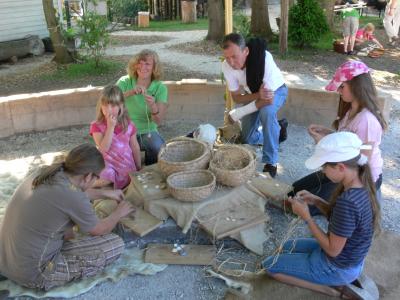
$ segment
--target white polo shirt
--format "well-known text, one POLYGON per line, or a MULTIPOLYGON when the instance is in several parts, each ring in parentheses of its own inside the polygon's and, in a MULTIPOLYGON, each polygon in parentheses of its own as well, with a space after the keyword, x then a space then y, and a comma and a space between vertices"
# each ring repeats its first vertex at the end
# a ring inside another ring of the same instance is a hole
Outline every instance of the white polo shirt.
MULTIPOLYGON (((265 68, 263 80, 264 86, 271 90, 275 91, 284 84, 284 79, 282 74, 280 70, 275 63, 271 54, 266 50, 265 61, 265 68)), ((241 85, 248 93, 252 93, 251 92, 247 85, 246 78, 246 67, 242 70, 236 70, 231 67, 225 60, 222 64, 222 72, 224 73, 224 77, 227 83, 229 91, 233 92, 238 91, 241 85)))

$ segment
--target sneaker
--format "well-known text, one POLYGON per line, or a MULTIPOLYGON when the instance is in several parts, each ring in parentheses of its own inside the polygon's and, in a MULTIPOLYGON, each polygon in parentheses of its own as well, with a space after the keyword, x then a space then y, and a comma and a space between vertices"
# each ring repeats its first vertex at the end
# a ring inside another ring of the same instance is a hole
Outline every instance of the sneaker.
POLYGON ((347 55, 355 55, 355 51, 349 51, 348 50, 347 55))
POLYGON ((280 120, 278 120, 279 126, 280 124, 280 128, 279 143, 280 143, 284 142, 287 138, 287 133, 288 121, 284 118, 280 120))
POLYGON ((264 169, 263 167, 263 172, 268 172, 272 178, 276 178, 275 177, 277 173, 277 167, 273 165, 269 164, 265 164, 264 169))

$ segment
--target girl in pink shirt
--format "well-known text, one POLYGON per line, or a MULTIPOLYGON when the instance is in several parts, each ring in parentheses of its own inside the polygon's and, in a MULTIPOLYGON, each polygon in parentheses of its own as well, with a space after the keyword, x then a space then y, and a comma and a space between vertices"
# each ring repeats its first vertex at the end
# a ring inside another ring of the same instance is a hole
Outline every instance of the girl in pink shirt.
POLYGON ((100 174, 100 178, 95 185, 97 187, 103 187, 111 184, 117 189, 121 189, 127 186, 130 182, 129 172, 140 170, 141 166, 140 148, 136 136, 137 129, 128 116, 124 103, 124 97, 121 89, 117 86, 107 86, 104 89, 97 105, 97 119, 90 124, 90 133, 103 156, 105 161, 105 168, 100 174))
MULTIPOLYGON (((368 68, 362 61, 350 60, 341 65, 337 70, 331 82, 326 86, 326 90, 331 91, 336 91, 341 95, 338 108, 338 117, 333 123, 334 130, 320 125, 311 124, 308 129, 309 133, 317 143, 321 138, 335 131, 349 131, 357 134, 364 144, 368 144, 372 146, 372 150, 363 150, 365 155, 368 157, 368 161, 377 190, 379 190, 382 182, 382 174, 383 160, 381 154, 380 147, 383 131, 387 128, 387 124, 377 105, 377 93, 368 68)), ((335 189, 337 185, 330 181, 320 170, 307 176, 293 183, 294 194, 302 190, 307 190, 317 195, 326 200, 330 199, 332 193, 335 189)))
POLYGON ((361 47, 361 45, 367 42, 371 41, 373 42, 381 48, 383 48, 383 47, 380 42, 376 39, 373 33, 375 29, 375 26, 371 23, 367 23, 364 28, 358 30, 356 34, 356 41, 355 39, 356 46, 361 47))

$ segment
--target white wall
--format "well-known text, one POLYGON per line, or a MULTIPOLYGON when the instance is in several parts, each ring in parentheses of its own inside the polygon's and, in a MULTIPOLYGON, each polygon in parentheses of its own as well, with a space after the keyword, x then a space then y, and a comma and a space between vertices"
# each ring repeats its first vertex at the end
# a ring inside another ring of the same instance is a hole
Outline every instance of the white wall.
MULTIPOLYGON (((0 0, 0 42, 5 41, 20 39, 28 35, 37 35, 41 38, 48 37, 49 35, 43 11, 42 0, 0 0)), ((106 3, 104 0, 99 2, 98 13, 102 14, 106 14, 106 3)), ((53 0, 54 6, 57 10, 58 6, 58 0, 53 0)))

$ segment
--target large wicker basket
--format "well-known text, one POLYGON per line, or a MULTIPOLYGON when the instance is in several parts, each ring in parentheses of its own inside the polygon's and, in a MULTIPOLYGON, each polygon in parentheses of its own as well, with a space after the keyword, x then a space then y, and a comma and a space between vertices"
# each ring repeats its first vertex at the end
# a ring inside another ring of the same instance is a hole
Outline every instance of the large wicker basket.
POLYGON ((179 200, 189 202, 196 202, 204 199, 208 197, 213 191, 215 187, 216 183, 216 179, 213 173, 207 170, 200 170, 198 171, 187 171, 175 173, 170 175, 167 179, 167 183, 169 191, 173 197, 179 200))
POLYGON ((207 169, 211 155, 210 149, 206 143, 195 139, 187 138, 179 138, 167 142, 161 149, 158 156, 158 164, 161 171, 167 176, 173 173, 184 171, 207 169))
POLYGON ((219 147, 213 155, 210 162, 210 169, 215 175, 218 182, 224 185, 235 187, 247 182, 254 174, 256 169, 256 160, 254 154, 243 146, 233 145, 224 145, 219 147))

